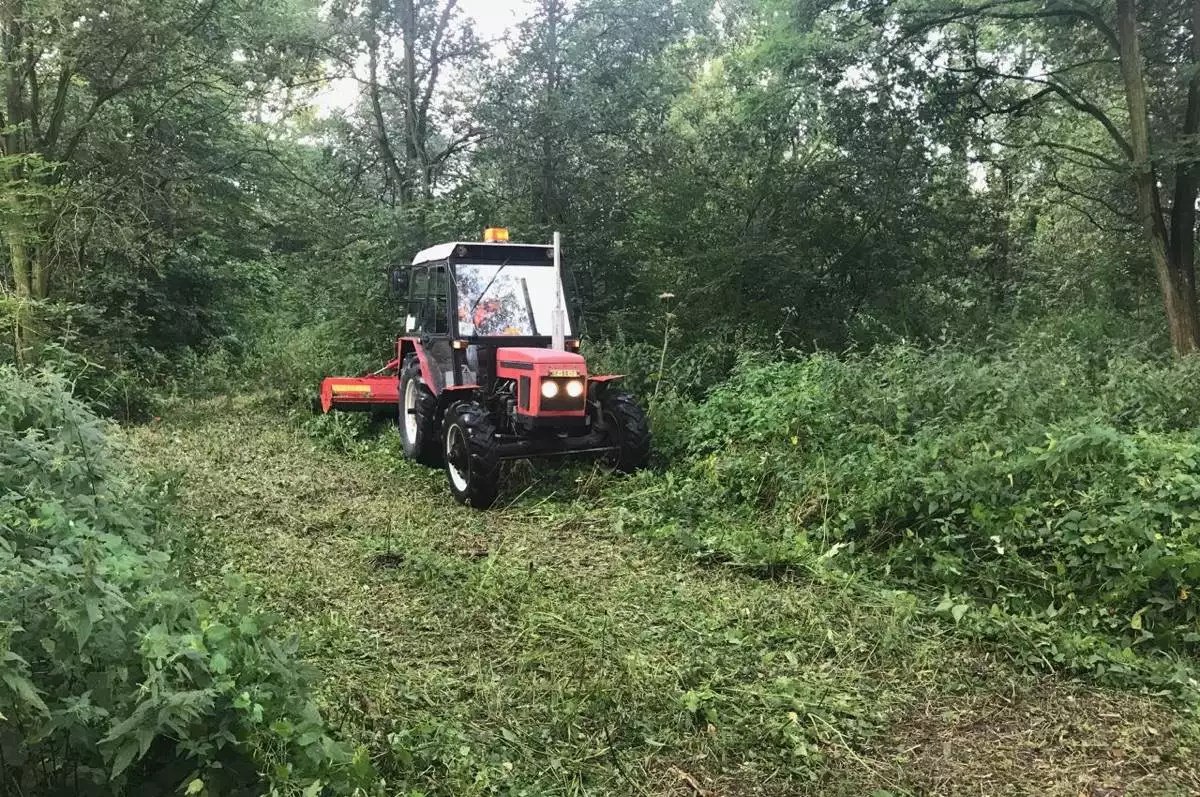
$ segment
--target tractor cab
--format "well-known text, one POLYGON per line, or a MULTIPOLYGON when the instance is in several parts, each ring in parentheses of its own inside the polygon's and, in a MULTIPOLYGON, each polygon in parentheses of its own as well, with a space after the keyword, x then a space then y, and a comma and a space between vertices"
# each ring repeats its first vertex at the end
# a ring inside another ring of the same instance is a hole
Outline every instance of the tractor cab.
POLYGON ((482 242, 455 242, 433 246, 417 254, 411 265, 392 269, 392 294, 400 309, 395 359, 379 371, 354 378, 332 377, 323 381, 319 406, 323 411, 360 409, 394 411, 405 456, 428 465, 445 467, 452 492, 460 502, 483 509, 492 505, 497 495, 502 460, 579 453, 600 454, 615 470, 626 472, 642 467, 649 458, 650 436, 646 416, 632 397, 611 387, 617 376, 590 374, 564 306, 559 235, 551 245, 510 243, 506 229, 487 229, 482 242))
POLYGON ((403 327, 400 338, 407 338, 421 341, 430 366, 431 382, 438 387, 488 384, 495 375, 497 349, 555 348, 555 316, 561 319, 562 350, 577 351, 579 342, 571 337, 571 322, 563 307, 560 271, 556 266, 554 246, 508 243, 506 231, 492 229, 485 232, 485 243, 458 242, 434 246, 420 252, 410 265, 393 270, 393 295, 399 301, 403 327))

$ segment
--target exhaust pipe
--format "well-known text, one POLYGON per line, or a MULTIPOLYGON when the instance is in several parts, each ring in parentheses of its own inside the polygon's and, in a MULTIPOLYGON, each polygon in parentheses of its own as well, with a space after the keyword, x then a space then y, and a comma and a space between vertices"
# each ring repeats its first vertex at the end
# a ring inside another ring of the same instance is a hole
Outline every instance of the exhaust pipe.
POLYGON ((552 318, 552 349, 559 351, 565 351, 565 331, 566 325, 562 289, 561 248, 561 235, 558 231, 553 236, 553 254, 556 285, 555 289, 556 295, 555 306, 552 318))

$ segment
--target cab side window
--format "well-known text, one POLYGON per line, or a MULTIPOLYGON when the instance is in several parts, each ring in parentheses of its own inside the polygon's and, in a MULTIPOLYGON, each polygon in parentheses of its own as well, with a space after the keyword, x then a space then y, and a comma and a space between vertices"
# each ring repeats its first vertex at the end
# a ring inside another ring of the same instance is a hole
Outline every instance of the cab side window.
POLYGON ((449 290, 447 269, 445 265, 433 265, 414 268, 412 279, 408 315, 407 330, 430 335, 448 335, 450 331, 449 319, 449 290))
POLYGON ((425 266, 418 266, 413 269, 410 285, 406 324, 406 332, 418 332, 427 331, 424 322, 426 316, 426 302, 429 285, 429 268, 425 266))
POLYGON ((449 294, 448 273, 445 265, 433 267, 430 271, 429 298, 427 310, 430 320, 430 325, 427 330, 433 334, 449 334, 450 330, 449 321, 449 294))

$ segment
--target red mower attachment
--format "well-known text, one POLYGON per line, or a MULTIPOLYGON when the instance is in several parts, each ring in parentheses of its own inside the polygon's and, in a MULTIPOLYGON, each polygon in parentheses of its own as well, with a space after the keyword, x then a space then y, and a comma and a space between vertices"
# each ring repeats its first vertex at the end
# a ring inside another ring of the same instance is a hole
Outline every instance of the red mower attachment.
POLYGON ((375 411, 395 412, 399 400, 399 393, 396 370, 399 366, 399 360, 393 360, 380 370, 360 377, 328 377, 322 380, 320 391, 320 401, 321 411, 327 413, 333 410, 370 412, 375 411))

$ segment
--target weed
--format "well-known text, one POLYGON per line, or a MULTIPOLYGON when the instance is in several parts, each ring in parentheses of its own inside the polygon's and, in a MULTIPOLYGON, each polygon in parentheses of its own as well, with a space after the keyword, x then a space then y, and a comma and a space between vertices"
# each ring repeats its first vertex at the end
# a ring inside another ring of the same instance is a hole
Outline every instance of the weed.
POLYGON ((1031 661, 1089 671, 1107 681, 1170 690, 1192 701, 1197 683, 1179 656, 1195 652, 1200 641, 1200 607, 1191 595, 1200 579, 1200 436, 1195 363, 1165 364, 1118 357, 1099 359, 1084 350, 1016 347, 990 355, 894 348, 864 356, 816 357, 743 366, 702 404, 680 405, 657 437, 675 465, 663 475, 648 474, 630 495, 616 487, 611 499, 642 534, 672 539, 702 557, 777 572, 815 561, 888 580, 925 595, 937 611, 977 639, 1003 640, 1031 661))
POLYGON ((66 383, 50 374, 24 378, 7 368, 0 373, 0 618, 0 790, 20 794, 171 794, 259 794, 267 787, 284 792, 325 787, 340 793, 352 789, 353 773, 364 776, 370 767, 331 738, 307 692, 308 671, 295 661, 295 642, 275 635, 272 618, 259 610, 238 579, 224 578, 210 601, 202 601, 176 578, 171 557, 175 544, 162 512, 163 486, 136 478, 109 442, 110 428, 70 397, 66 383))

